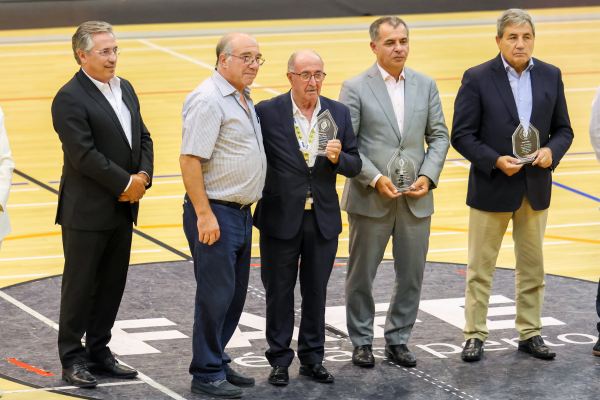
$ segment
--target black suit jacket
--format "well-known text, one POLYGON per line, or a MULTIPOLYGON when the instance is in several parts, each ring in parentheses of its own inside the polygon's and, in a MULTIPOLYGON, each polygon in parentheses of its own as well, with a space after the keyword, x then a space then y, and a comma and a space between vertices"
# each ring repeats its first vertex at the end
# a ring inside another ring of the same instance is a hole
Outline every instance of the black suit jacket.
POLYGON ((573 132, 570 123, 560 69, 535 58, 531 74, 532 96, 533 102, 530 123, 540 131, 540 147, 547 147, 552 150, 553 162, 549 168, 543 168, 529 164, 524 165, 519 172, 509 177, 500 170, 493 168, 498 158, 507 155, 513 156, 512 135, 520 123, 517 108, 506 72, 500 54, 496 58, 466 71, 456 98, 451 139, 452 146, 471 163, 467 199, 467 205, 479 210, 491 212, 514 212, 521 206, 525 194, 527 194, 533 210, 542 210, 548 208, 550 204, 552 181, 551 174, 569 148, 573 140, 573 132))
POLYGON ((118 202, 118 198, 124 191, 132 175, 144 170, 152 178, 153 170, 153 144, 148 131, 141 118, 139 101, 132 86, 128 81, 121 79, 121 86, 124 102, 131 114, 132 126, 132 147, 130 147, 118 118, 108 101, 81 69, 68 83, 59 90, 52 104, 53 125, 61 141, 64 154, 64 163, 60 186, 56 222, 65 227, 82 230, 105 230, 112 229, 127 221, 137 222, 139 203, 118 202))
POLYGON ((327 239, 333 238, 342 231, 341 213, 336 188, 336 175, 340 174, 350 178, 359 174, 362 166, 351 121, 349 110, 345 105, 321 96, 321 113, 329 110, 338 128, 337 139, 341 140, 342 148, 338 165, 333 164, 325 157, 318 156, 311 173, 300 150, 293 123, 293 109, 290 91, 269 100, 260 102, 255 109, 260 120, 265 151, 267 158, 267 173, 262 199, 258 202, 254 216, 254 224, 262 233, 281 239, 290 239, 298 232, 303 218, 306 196, 310 183, 313 197, 315 211, 321 233, 327 239))

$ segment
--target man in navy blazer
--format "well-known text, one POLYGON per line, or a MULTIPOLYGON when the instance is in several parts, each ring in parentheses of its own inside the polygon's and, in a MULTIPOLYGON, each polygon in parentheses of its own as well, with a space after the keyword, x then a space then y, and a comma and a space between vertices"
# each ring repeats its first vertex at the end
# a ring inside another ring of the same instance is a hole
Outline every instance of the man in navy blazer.
POLYGON ((267 173, 262 199, 258 202, 254 216, 254 224, 260 231, 261 273, 266 292, 267 312, 266 336, 269 346, 266 356, 272 367, 268 381, 276 386, 289 384, 288 368, 295 355, 290 345, 294 330, 294 289, 299 270, 300 290, 302 297, 301 322, 298 337, 298 356, 301 362, 300 373, 322 383, 333 382, 334 378, 322 365, 325 337, 325 309, 327 286, 337 250, 339 234, 342 230, 341 214, 336 187, 337 174, 352 178, 360 172, 362 164, 357 148, 349 111, 345 105, 319 95, 325 74, 323 60, 314 51, 302 50, 294 53, 289 60, 287 76, 292 86, 291 91, 257 105, 256 109, 261 125, 267 162, 267 173), (319 132, 324 123, 318 123, 318 116, 328 112, 338 130, 336 139, 327 141, 326 156, 318 156, 319 132))
POLYGON ((489 334, 486 322, 493 272, 504 235, 512 218, 516 261, 516 327, 520 336, 518 349, 541 359, 552 359, 556 355, 545 345, 541 336, 541 312, 544 296, 543 241, 551 195, 552 173, 571 145, 573 138, 560 69, 532 57, 536 30, 529 14, 521 9, 509 9, 498 18, 496 40, 501 53, 494 59, 466 71, 456 98, 451 141, 453 147, 471 163, 466 204, 471 207, 469 221, 469 249, 465 309, 466 322, 464 332, 466 344, 461 357, 466 361, 478 361, 483 353, 483 345, 489 334), (534 127, 539 133, 539 151, 532 164, 523 164, 513 155, 513 136, 520 124, 531 134, 534 127))

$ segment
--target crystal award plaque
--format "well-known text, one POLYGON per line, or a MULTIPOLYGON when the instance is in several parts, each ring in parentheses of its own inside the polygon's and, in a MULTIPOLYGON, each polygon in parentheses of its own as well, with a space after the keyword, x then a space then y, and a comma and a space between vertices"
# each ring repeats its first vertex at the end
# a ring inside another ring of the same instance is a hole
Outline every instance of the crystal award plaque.
POLYGON ((396 151, 388 164, 388 176, 398 191, 403 192, 411 190, 411 186, 417 179, 417 174, 415 162, 403 151, 402 146, 396 150, 396 151))
POLYGON ((512 136, 513 153, 520 162, 517 164, 524 164, 531 163, 535 160, 540 148, 539 136, 539 132, 531 123, 527 131, 520 123, 512 136))
POLYGON ((328 109, 319 115, 317 119, 317 123, 319 131, 318 140, 318 148, 317 155, 322 156, 327 156, 326 151, 327 142, 330 140, 336 139, 337 135, 338 129, 329 110, 328 109))

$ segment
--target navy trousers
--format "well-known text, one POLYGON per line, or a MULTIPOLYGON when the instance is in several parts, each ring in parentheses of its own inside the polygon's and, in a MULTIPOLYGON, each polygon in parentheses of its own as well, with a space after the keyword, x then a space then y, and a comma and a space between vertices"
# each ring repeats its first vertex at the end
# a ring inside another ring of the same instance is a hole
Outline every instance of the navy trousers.
POLYGON ((261 265, 261 276, 266 291, 267 313, 266 324, 266 337, 269 347, 265 354, 271 366, 290 366, 294 357, 294 352, 290 347, 293 334, 295 317, 294 308, 294 289, 299 275, 300 291, 302 297, 301 316, 298 339, 298 357, 302 365, 322 363, 324 354, 325 332, 325 315, 327 286, 333 266, 338 245, 338 236, 326 240, 320 232, 314 211, 308 209, 304 214, 300 229, 292 239, 283 240, 260 233, 261 265))
POLYGON ((193 334, 193 357, 189 370, 194 377, 202 382, 209 382, 225 379, 225 372, 231 359, 224 351, 236 328, 243 310, 248 285, 252 240, 252 216, 250 210, 245 211, 211 203, 212 210, 218 222, 220 230, 220 239, 210 246, 199 241, 197 225, 197 217, 192 203, 186 193, 183 208, 184 208, 183 219, 184 230, 193 257, 195 277, 197 282, 193 334))

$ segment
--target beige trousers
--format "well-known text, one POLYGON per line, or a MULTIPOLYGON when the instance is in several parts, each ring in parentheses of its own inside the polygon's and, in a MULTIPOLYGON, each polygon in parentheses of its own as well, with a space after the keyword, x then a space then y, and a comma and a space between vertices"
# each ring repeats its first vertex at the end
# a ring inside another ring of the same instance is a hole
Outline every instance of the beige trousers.
POLYGON ((466 324, 463 332, 465 339, 476 338, 485 341, 489 335, 487 323, 488 304, 492 286, 492 281, 498 255, 509 221, 513 220, 513 237, 516 262, 515 280, 516 294, 516 328, 522 341, 540 334, 541 326, 541 313, 545 290, 543 259, 543 239, 547 222, 548 210, 533 211, 526 195, 521 206, 516 212, 486 212, 471 208, 469 219, 468 246, 468 257, 465 311, 466 324))

